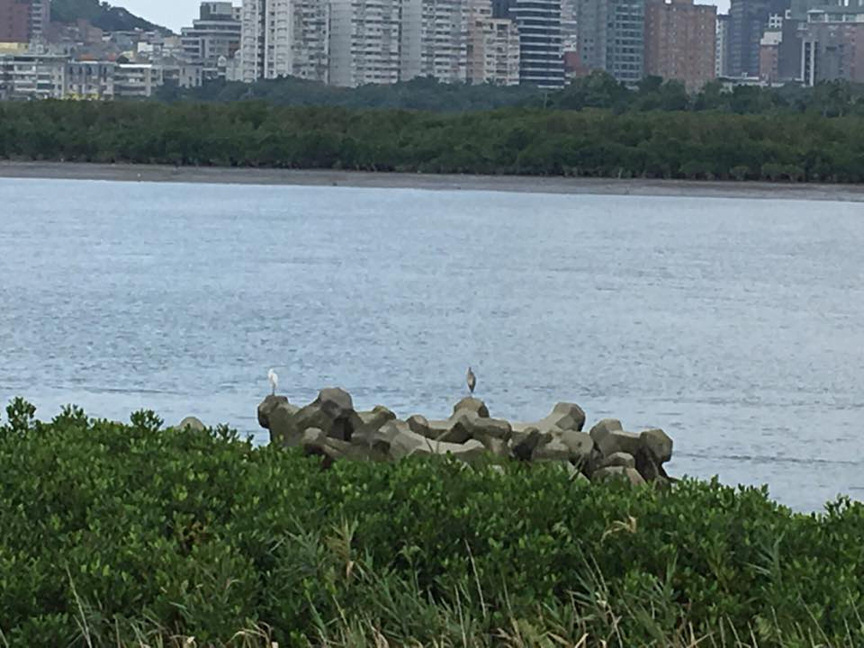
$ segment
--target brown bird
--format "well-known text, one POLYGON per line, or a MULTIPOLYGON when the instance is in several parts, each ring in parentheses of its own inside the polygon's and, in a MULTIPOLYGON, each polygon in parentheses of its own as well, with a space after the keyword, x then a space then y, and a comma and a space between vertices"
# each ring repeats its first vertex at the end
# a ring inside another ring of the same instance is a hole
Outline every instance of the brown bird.
POLYGON ((471 367, 469 367, 466 378, 468 387, 471 395, 473 397, 477 382, 476 376, 471 367))

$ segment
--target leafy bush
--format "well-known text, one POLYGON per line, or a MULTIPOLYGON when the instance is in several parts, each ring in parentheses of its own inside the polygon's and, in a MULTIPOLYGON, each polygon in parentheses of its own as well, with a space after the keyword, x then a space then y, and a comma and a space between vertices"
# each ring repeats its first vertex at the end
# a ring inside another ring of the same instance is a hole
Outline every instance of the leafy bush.
POLYGON ((49 424, 33 420, 31 406, 17 400, 0 430, 0 646, 235 645, 407 645, 552 645, 614 646, 759 645, 764 646, 863 645, 864 625, 860 614, 864 589, 864 506, 841 498, 821 515, 798 515, 768 499, 766 490, 684 480, 667 492, 618 484, 594 486, 571 481, 566 471, 555 465, 467 466, 448 460, 409 460, 396 464, 338 463, 326 472, 315 459, 268 447, 255 447, 226 428, 206 431, 163 429, 153 413, 134 413, 131 424, 87 419, 78 408, 67 408, 49 424))

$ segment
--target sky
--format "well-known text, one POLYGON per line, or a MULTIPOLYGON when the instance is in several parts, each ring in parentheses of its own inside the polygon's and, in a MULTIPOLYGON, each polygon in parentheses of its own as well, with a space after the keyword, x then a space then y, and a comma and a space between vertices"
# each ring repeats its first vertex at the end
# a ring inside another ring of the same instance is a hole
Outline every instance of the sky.
MULTIPOLYGON (((197 16, 200 0, 113 0, 111 4, 125 7, 133 13, 154 23, 166 26, 177 32, 184 26, 191 25, 191 21, 197 16)), ((728 12, 729 0, 717 0, 717 4, 720 12, 728 12)), ((697 4, 715 4, 706 0, 696 0, 697 4)))
POLYGON ((124 7, 135 14, 154 23, 168 27, 178 33, 181 27, 191 25, 192 20, 197 17, 200 0, 112 0, 110 4, 124 7))

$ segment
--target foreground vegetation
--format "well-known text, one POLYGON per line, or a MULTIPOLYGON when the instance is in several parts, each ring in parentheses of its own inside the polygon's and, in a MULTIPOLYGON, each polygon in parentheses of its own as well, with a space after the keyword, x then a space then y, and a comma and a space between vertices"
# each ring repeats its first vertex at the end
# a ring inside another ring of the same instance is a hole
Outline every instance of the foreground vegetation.
POLYGON ((7 421, 0 429, 0 646, 268 646, 271 640, 283 646, 432 646, 859 646, 863 644, 864 507, 843 500, 831 505, 823 515, 797 515, 769 500, 765 492, 686 480, 666 492, 617 484, 594 486, 574 481, 558 466, 467 467, 452 461, 406 461, 396 464, 340 463, 325 472, 316 460, 271 448, 256 448, 225 428, 207 431, 164 429, 153 413, 134 413, 130 425, 89 419, 72 407, 49 423, 35 422, 33 407, 19 400, 7 408, 7 421))
POLYGON ((337 108, 292 108, 252 102, 228 104, 196 104, 39 102, 0 104, 0 159, 292 168, 439 173, 511 174, 572 176, 841 182, 864 183, 864 116, 828 118, 813 114, 746 115, 699 112, 616 113, 602 110, 562 111, 518 109, 450 114, 396 111, 366 111, 337 108))

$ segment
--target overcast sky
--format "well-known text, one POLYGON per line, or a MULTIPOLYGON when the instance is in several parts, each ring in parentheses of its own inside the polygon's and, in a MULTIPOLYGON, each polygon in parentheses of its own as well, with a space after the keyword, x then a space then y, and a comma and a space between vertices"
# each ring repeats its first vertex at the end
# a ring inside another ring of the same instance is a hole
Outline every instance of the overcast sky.
MULTIPOLYGON (((125 7, 134 13, 152 22, 166 26, 177 32, 183 26, 190 25, 192 20, 198 13, 199 0, 113 0, 111 4, 125 7)), ((728 12, 729 0, 718 0, 717 4, 721 12, 728 12)), ((705 0, 696 0, 698 4, 714 4, 705 0)), ((235 4, 239 4, 238 0, 235 0, 235 4)))
POLYGON ((200 0, 112 0, 110 3, 116 6, 123 6, 135 14, 152 22, 166 26, 178 32, 181 27, 191 25, 191 21, 197 17, 200 0))

